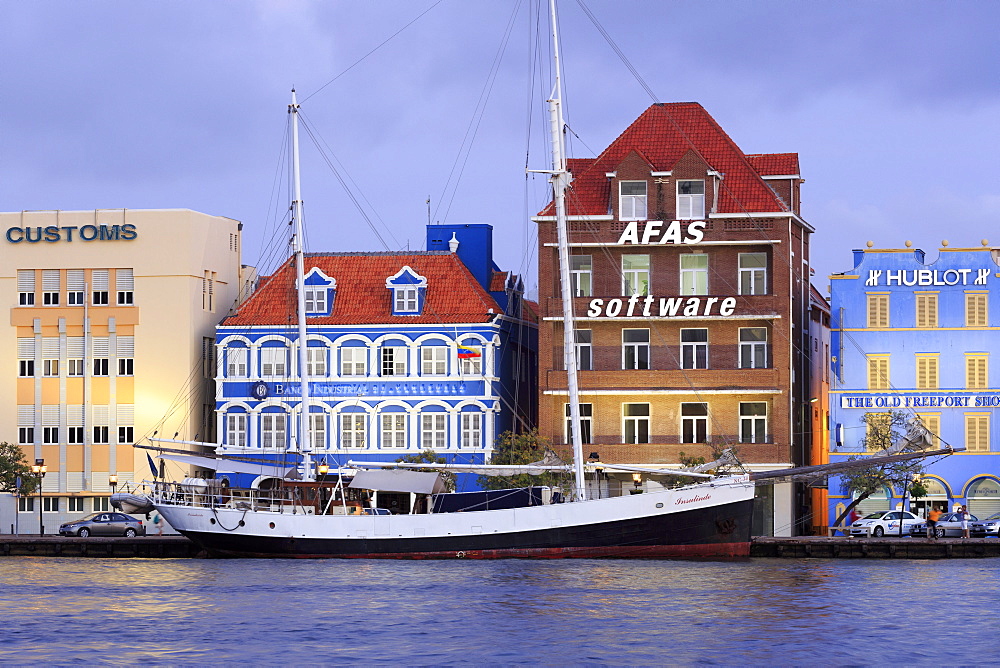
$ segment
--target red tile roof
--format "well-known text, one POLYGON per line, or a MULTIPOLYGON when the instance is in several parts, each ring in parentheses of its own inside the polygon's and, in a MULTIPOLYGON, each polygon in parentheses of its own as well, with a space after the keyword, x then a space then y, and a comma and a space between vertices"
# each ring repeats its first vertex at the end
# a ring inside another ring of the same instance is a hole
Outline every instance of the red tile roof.
POLYGON ((798 153, 780 153, 778 154, 755 154, 747 155, 746 157, 755 170, 763 176, 774 176, 799 175, 798 153))
POLYGON ((505 291, 508 278, 510 276, 510 272, 504 271, 494 271, 491 277, 490 292, 501 292, 505 291))
MULTIPOLYGON (((437 251, 401 254, 361 253, 307 254, 305 258, 305 272, 316 266, 329 277, 336 279, 336 292, 333 314, 327 317, 308 317, 308 323, 320 325, 378 324, 392 325, 422 323, 430 324, 487 322, 501 310, 496 302, 476 280, 456 254, 437 251), (397 273, 405 265, 428 280, 423 314, 415 316, 393 316, 391 312, 391 291, 386 288, 386 279, 397 273)), ((222 326, 283 325, 295 323, 294 263, 291 259, 272 275, 262 279, 257 291, 232 315, 223 320, 222 326)))
MULTIPOLYGON (((671 171, 681 158, 690 151, 695 151, 712 169, 725 174, 716 209, 719 213, 767 212, 786 212, 788 208, 763 180, 755 166, 699 103, 658 103, 651 106, 595 159, 569 159, 568 164, 574 178, 571 188, 567 192, 567 214, 572 215, 606 215, 608 211, 609 183, 605 173, 612 172, 632 150, 652 165, 653 171, 671 171)), ((770 167, 771 163, 784 167, 797 162, 797 154, 776 154, 786 158, 760 161, 770 167)), ((554 210, 551 202, 539 215, 554 215, 554 210)))

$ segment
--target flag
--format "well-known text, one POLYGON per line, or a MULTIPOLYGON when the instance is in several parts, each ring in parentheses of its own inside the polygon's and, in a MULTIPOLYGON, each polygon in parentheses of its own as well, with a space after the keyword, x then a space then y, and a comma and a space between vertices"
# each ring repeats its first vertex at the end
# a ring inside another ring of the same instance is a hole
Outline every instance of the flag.
POLYGON ((458 345, 458 357, 461 359, 466 359, 477 358, 481 356, 479 352, 475 349, 461 345, 458 345))
POLYGON ((151 456, 146 452, 149 466, 153 476, 155 479, 157 476, 157 469, 155 464, 151 456))

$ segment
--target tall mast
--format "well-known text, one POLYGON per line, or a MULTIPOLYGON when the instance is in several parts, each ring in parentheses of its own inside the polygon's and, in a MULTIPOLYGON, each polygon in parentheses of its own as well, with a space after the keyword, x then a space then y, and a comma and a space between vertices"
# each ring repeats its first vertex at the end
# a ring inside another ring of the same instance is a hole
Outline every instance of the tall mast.
POLYGON ((564 149, 563 119, 561 99, 561 79, 556 7, 556 0, 550 0, 555 83, 552 95, 548 101, 552 147, 552 168, 550 180, 553 188, 556 215, 560 284, 562 300, 564 344, 563 348, 567 380, 576 490, 578 500, 586 500, 586 493, 583 465, 583 454, 579 399, 573 301, 574 293, 571 283, 570 266, 565 201, 565 191, 570 181, 564 149))
POLYGON ((305 308, 304 261, 304 235, 299 165, 298 117, 299 110, 295 90, 292 88, 292 101, 288 108, 292 118, 292 170, 294 194, 292 209, 294 228, 292 243, 296 272, 297 317, 298 331, 298 371, 300 379, 301 395, 297 440, 298 448, 302 455, 303 478, 310 481, 315 479, 312 463, 310 438, 308 429, 310 401, 307 370, 307 340, 305 308))

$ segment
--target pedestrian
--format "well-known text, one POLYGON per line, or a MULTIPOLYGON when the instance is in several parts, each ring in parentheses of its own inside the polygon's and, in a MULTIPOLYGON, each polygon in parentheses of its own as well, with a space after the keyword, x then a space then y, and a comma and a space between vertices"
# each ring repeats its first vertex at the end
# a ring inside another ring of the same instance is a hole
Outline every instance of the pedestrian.
POLYGON ((163 522, 161 517, 158 513, 154 513, 153 518, 153 523, 157 530, 157 534, 162 536, 163 532, 163 522))
POLYGON ((969 528, 968 524, 969 514, 965 505, 962 505, 958 513, 958 518, 961 521, 962 535, 963 538, 970 538, 969 528))
POLYGON ((936 528, 937 522, 943 512, 938 507, 932 507, 928 513, 928 516, 926 524, 927 529, 926 533, 928 538, 932 538, 937 539, 937 533, 936 528))

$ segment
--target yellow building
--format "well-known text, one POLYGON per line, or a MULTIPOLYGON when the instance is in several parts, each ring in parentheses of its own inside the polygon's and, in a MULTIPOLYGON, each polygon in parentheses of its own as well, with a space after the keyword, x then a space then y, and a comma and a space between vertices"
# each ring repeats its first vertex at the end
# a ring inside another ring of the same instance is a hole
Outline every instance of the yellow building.
MULTIPOLYGON (((131 445, 153 434, 187 440, 214 440, 214 328, 236 302, 241 289, 240 222, 187 210, 115 210, 35 212, 0 213, 0 296, 10 307, 9 327, 0 327, 0 365, 12 382, 0 384, 0 440, 21 444, 30 463, 43 458, 47 469, 41 497, 19 499, 17 526, 22 534, 38 531, 39 503, 46 533, 55 533, 61 521, 107 507, 113 481, 120 488, 151 476, 145 453, 131 445)), ((8 533, 16 518, 0 517, 0 532, 8 533)))

